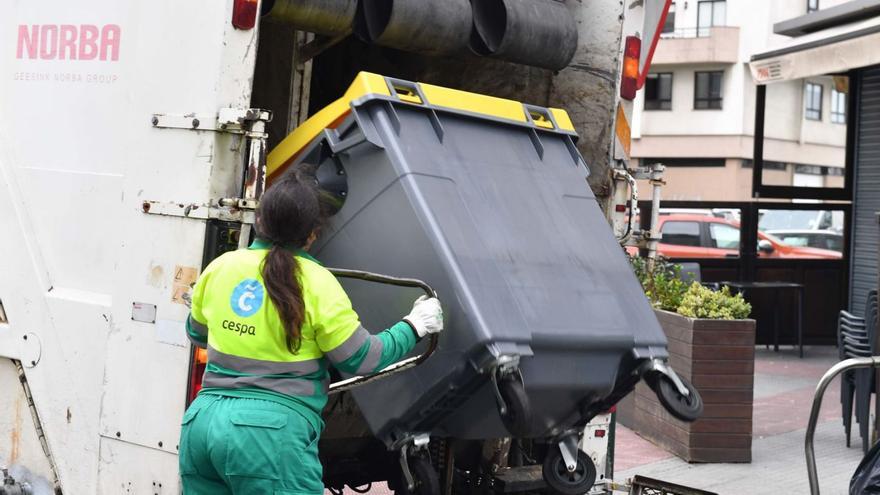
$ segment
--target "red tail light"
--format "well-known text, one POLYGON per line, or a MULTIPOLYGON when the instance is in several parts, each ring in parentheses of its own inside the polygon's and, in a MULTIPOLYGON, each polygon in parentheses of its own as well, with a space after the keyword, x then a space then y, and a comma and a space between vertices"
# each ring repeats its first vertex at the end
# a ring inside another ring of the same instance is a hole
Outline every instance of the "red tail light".
POLYGON ((624 57, 621 78, 620 95, 622 99, 631 100, 635 98, 638 87, 639 69, 639 63, 641 47, 641 41, 638 37, 632 36, 627 36, 625 43, 624 57))
POLYGON ((251 29, 255 26, 258 9, 258 0, 234 0, 232 20, 232 24, 235 28, 245 30, 251 29))
POLYGON ((207 360, 207 354, 205 349, 199 348, 193 348, 193 352, 191 357, 190 364, 188 388, 186 401, 187 407, 195 398, 202 387, 202 379, 205 371, 207 360))

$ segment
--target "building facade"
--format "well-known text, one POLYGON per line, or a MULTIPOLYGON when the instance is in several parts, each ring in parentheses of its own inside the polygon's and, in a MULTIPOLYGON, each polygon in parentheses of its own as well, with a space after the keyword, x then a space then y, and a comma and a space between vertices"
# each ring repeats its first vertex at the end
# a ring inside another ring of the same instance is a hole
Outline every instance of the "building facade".
MULTIPOLYGON (((773 26, 778 22, 842 4, 846 0, 674 0, 644 90, 639 93, 634 112, 632 156, 645 164, 659 162, 667 166, 664 200, 744 201, 752 198, 752 162, 754 139, 756 86, 750 74, 748 63, 752 54, 767 51, 791 39, 774 33, 773 26)), ((768 88, 765 127, 763 184, 842 188, 844 180, 847 82, 846 76, 819 76, 776 84, 768 88)), ((649 188, 642 187, 642 198, 650 196, 649 188)))

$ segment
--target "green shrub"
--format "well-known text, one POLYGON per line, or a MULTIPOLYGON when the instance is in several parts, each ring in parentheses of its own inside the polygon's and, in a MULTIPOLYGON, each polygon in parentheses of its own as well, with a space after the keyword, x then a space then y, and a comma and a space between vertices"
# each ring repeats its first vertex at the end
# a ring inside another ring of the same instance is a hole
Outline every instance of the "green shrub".
POLYGON ((751 305, 744 300, 741 294, 731 295, 729 287, 724 287, 719 291, 715 291, 694 282, 685 293, 677 310, 679 314, 694 318, 723 319, 747 319, 751 312, 751 305))
POLYGON ((666 258, 656 258, 652 277, 648 272, 646 258, 631 257, 630 260, 637 277, 641 283, 645 293, 652 305, 657 308, 669 311, 677 311, 688 288, 687 282, 682 279, 680 265, 670 263, 666 258))
POLYGON ((674 312, 693 318, 724 319, 743 319, 748 317, 751 311, 751 305, 744 300, 741 294, 731 295, 729 288, 724 286, 719 292, 703 286, 699 282, 682 279, 681 266, 670 262, 667 258, 658 257, 655 262, 653 273, 649 273, 646 258, 630 257, 633 269, 652 305, 656 308, 674 312))

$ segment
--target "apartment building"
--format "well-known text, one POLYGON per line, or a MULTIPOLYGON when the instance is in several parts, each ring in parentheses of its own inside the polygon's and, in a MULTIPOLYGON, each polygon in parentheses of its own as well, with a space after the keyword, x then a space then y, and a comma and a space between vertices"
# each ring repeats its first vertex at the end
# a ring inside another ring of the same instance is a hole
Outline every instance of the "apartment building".
MULTIPOLYGON (((674 0, 644 90, 639 94, 633 119, 633 156, 645 163, 661 162, 667 166, 667 185, 662 192, 665 200, 747 200, 751 198, 752 164, 756 89, 748 65, 751 56, 785 43, 790 37, 773 33, 774 23, 841 4, 847 0, 674 0)), ((846 135, 847 77, 829 75, 779 83, 768 87, 766 99, 763 184, 815 187, 843 187, 846 135)), ((651 195, 647 188, 642 188, 642 198, 651 195)))

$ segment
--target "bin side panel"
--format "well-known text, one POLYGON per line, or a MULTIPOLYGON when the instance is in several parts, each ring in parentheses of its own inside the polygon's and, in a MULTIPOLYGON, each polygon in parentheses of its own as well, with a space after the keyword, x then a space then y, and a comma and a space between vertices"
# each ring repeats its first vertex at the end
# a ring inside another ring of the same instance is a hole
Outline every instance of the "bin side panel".
MULTIPOLYGON (((369 120, 380 136, 383 149, 364 142, 341 156, 349 181, 349 196, 316 249, 319 257, 329 265, 424 279, 437 289, 444 305, 446 326, 437 355, 418 367, 353 392, 372 430, 386 434, 398 418, 407 418, 426 401, 425 394, 442 394, 466 380, 474 380, 474 371, 499 344, 517 344, 524 354, 522 370, 536 417, 535 431, 547 431, 570 417, 584 401, 599 400, 613 390, 622 363, 635 347, 661 353, 667 343, 641 289, 588 186, 586 169, 571 152, 569 136, 448 113, 439 113, 442 141, 426 109, 369 101, 354 109, 361 121, 369 120)), ((373 290, 360 284, 345 285, 368 329, 383 329, 407 313, 415 293, 397 290, 373 290)), ((482 438, 504 434, 493 408, 490 390, 483 386, 439 427, 450 436, 482 438)))

